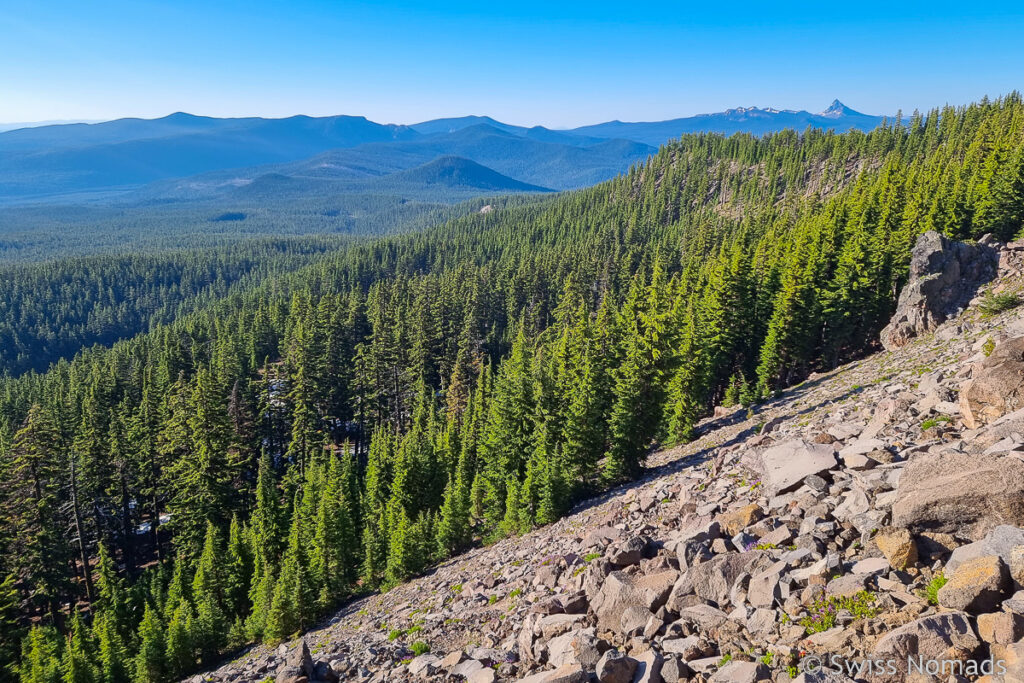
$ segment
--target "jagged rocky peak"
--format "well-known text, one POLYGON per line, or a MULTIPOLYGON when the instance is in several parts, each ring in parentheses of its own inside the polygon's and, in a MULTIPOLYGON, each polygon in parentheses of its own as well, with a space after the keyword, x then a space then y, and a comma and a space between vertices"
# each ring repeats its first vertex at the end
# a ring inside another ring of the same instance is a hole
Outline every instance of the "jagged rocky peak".
POLYGON ((838 99, 834 99, 828 108, 827 108, 818 115, 831 118, 837 118, 846 115, 858 113, 848 107, 839 100, 838 99))

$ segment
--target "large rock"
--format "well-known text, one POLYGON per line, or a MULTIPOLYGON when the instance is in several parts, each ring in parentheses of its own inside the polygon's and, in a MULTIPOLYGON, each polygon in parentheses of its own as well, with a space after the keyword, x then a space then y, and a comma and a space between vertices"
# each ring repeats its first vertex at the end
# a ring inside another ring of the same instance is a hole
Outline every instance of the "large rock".
POLYGON ((984 641, 993 644, 1008 645, 1020 641, 1024 636, 1024 616, 1011 612, 1004 611, 1000 612, 983 614, 977 616, 977 629, 979 637, 984 641))
POLYGON ((876 545, 885 557, 891 567, 900 570, 913 565, 917 562, 918 556, 916 544, 908 530, 903 528, 887 528, 879 531, 874 538, 876 545))
POLYGON ((721 668, 710 677, 709 683, 754 683, 765 680, 771 680, 770 672, 764 665, 758 662, 732 661, 721 668))
POLYGON ((665 603, 679 575, 675 570, 665 570, 660 572, 638 576, 616 571, 609 574, 594 599, 591 606, 598 619, 598 628, 604 631, 618 631, 621 627, 622 614, 631 606, 639 606, 654 612, 665 603))
POLYGON ((801 440, 793 440, 766 449, 760 456, 765 488, 768 495, 772 496, 797 489, 806 477, 828 471, 837 465, 834 448, 830 445, 820 444, 811 444, 801 440))
POLYGON ((917 454, 907 463, 899 482, 897 499, 892 508, 893 525, 906 528, 916 535, 925 532, 945 532, 977 541, 999 524, 1024 525, 1024 462, 1015 458, 967 454, 948 451, 940 454, 917 454))
POLYGON ((1024 529, 1007 525, 1001 525, 996 527, 981 540, 957 547, 952 553, 944 569, 947 576, 953 575, 961 564, 972 559, 989 555, 999 556, 1007 566, 1012 566, 1014 549, 1024 545, 1024 529))
POLYGON ((997 275, 998 251, 986 245, 965 243, 951 240, 934 231, 929 231, 919 237, 912 251, 909 281, 900 294, 895 314, 881 333, 882 344, 888 351, 902 346, 914 338, 930 332, 968 305, 982 285, 992 280, 997 275))
POLYGON ((720 524, 724 527, 729 537, 733 537, 748 527, 759 521, 764 515, 763 511, 760 506, 755 503, 752 503, 745 506, 731 510, 721 515, 719 519, 720 524))
POLYGON ((968 615, 961 612, 948 612, 921 618, 887 633, 875 645, 871 659, 893 661, 897 666, 896 675, 890 675, 884 671, 878 671, 867 679, 877 683, 899 683, 908 679, 908 657, 919 658, 926 660, 968 660, 981 643, 975 635, 968 615))
POLYGON ((992 353, 975 367, 973 377, 961 387, 959 398, 963 422, 969 429, 975 429, 1004 415, 1024 407, 1024 337, 1018 337, 1003 342, 996 346, 992 353))
POLYGON ((990 612, 997 609, 1003 598, 1008 596, 1011 584, 1008 568, 999 556, 991 555, 972 559, 960 565, 937 594, 939 604, 948 609, 969 611, 973 613, 990 612))
POLYGON ((441 659, 434 655, 428 653, 417 656, 408 664, 408 669, 409 673, 415 676, 427 677, 433 675, 439 671, 441 659))
POLYGON ((613 648, 604 653, 597 665, 595 673, 599 683, 631 683, 637 664, 636 660, 626 656, 613 648))
POLYGON ((664 658, 659 654, 653 650, 648 650, 635 657, 637 664, 633 679, 633 683, 662 683, 661 671, 664 663, 664 658))
POLYGON ((589 683, 589 676, 582 666, 575 664, 568 664, 553 670, 540 672, 520 679, 522 683, 589 683))
POLYGON ((793 679, 791 683, 852 683, 853 679, 850 678, 843 673, 834 669, 822 667, 809 672, 803 672, 793 679))
POLYGON ((731 591, 738 578, 750 568, 763 554, 760 550, 751 552, 723 554, 689 568, 672 589, 667 606, 671 610, 678 612, 683 605, 683 597, 696 594, 701 600, 720 606, 728 605, 731 591))
POLYGON ((275 679, 275 683, 297 683, 303 679, 312 680, 315 676, 315 666, 307 644, 304 639, 299 641, 298 645, 286 655, 284 666, 280 668, 275 679))

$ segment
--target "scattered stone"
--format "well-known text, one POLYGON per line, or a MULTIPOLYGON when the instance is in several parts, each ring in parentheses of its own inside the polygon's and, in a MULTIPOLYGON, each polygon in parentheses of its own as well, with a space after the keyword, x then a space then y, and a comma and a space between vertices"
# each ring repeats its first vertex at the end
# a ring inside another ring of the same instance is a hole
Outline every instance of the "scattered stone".
POLYGON ((661 655, 652 650, 648 650, 635 657, 637 664, 633 679, 633 683, 660 683, 661 679, 661 671, 664 660, 661 655))
POLYGON ((626 656, 615 649, 609 649, 600 659, 595 670, 596 677, 600 683, 631 683, 637 664, 636 660, 626 656))
POLYGON ((962 612, 949 612, 920 618, 885 634, 876 644, 872 652, 872 658, 891 660, 898 665, 896 675, 876 675, 870 680, 880 683, 884 682, 899 683, 907 679, 908 667, 908 657, 920 657, 926 660, 968 660, 981 644, 974 633, 969 616, 962 612))
POLYGON ((726 532, 730 536, 734 536, 738 534, 761 519, 764 514, 760 506, 755 503, 753 503, 723 514, 718 520, 726 532))
POLYGON ((731 661, 721 668, 711 676, 708 683, 753 683, 764 680, 770 680, 769 670, 760 662, 731 661))
POLYGON ((583 667, 578 664, 568 664, 551 671, 545 671, 521 678, 521 683, 589 683, 589 676, 583 667))
POLYGON ((880 530, 875 536, 873 540, 892 568, 900 570, 916 564, 918 555, 916 543, 907 529, 901 528, 888 528, 880 530))
POLYGON ((1024 530, 1014 526, 1002 525, 996 527, 983 538, 976 542, 960 546, 953 550, 945 566, 945 571, 948 576, 956 572, 959 566, 968 560, 989 555, 999 556, 1007 565, 1011 565, 1013 552, 1016 548, 1024 546, 1024 530))
POLYGON ((991 644, 999 644, 1008 645, 1024 639, 1024 616, 1011 612, 998 612, 978 615, 976 622, 978 635, 984 641, 991 644))

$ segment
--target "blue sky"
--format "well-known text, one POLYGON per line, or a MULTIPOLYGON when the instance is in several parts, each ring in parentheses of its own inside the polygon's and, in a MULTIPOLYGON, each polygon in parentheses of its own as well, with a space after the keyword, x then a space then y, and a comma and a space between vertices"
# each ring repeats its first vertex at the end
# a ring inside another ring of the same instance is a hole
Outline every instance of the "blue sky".
POLYGON ((0 121, 161 116, 179 110, 214 116, 360 114, 381 122, 407 123, 444 116, 488 114, 507 122, 565 127, 610 120, 656 120, 749 105, 821 110, 835 97, 868 114, 962 103, 1024 87, 1024 3, 687 3, 522 2, 496 5, 485 2, 383 2, 167 0, 163 1, 0 0, 0 121))

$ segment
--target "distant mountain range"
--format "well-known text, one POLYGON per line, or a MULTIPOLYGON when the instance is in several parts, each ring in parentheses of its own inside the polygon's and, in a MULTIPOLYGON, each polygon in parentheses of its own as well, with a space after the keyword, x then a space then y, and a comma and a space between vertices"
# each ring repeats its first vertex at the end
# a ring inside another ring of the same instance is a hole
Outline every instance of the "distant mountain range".
POLYGON ((608 179, 656 151, 658 145, 683 134, 697 132, 763 134, 784 129, 873 129, 884 119, 852 110, 837 100, 823 112, 747 108, 658 122, 609 122, 568 130, 515 126, 482 116, 439 119, 411 125, 379 124, 357 116, 222 119, 179 113, 157 119, 122 119, 101 123, 47 125, 0 132, 0 203, 100 200, 137 201, 180 200, 228 194, 246 187, 274 188, 292 195, 439 187, 485 192, 533 192, 581 187, 608 179))

